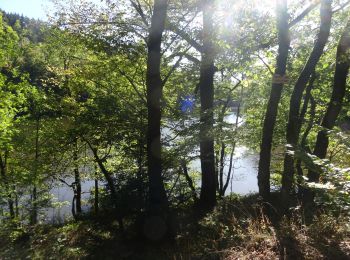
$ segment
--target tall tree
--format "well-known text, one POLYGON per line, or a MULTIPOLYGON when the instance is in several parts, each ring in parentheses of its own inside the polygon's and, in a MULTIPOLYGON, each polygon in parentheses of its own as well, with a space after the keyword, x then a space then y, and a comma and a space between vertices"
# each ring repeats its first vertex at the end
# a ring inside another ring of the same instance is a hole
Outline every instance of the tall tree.
POLYGON ((214 7, 214 1, 204 0, 202 2, 203 18, 203 27, 202 31, 203 45, 202 57, 200 69, 200 73, 199 86, 201 107, 200 120, 201 123, 200 128, 200 155, 202 174, 202 180, 200 198, 200 203, 203 208, 212 208, 216 203, 216 182, 215 165, 214 148, 213 125, 214 121, 213 114, 214 88, 214 83, 215 65, 214 67, 215 53, 213 40, 214 38, 214 27, 213 23, 214 7))
POLYGON ((74 167, 74 189, 75 205, 75 209, 78 217, 82 212, 81 203, 81 195, 82 191, 81 184, 81 179, 79 169, 79 157, 78 159, 79 153, 78 142, 78 138, 75 138, 74 143, 73 153, 74 167))
POLYGON ((282 200, 284 201, 284 205, 287 206, 288 204, 290 193, 293 185, 294 169, 294 158, 293 153, 297 148, 301 126, 300 109, 303 93, 311 76, 314 72, 319 60, 322 55, 330 33, 332 14, 332 0, 321 0, 320 14, 321 18, 319 32, 312 51, 303 69, 298 78, 293 90, 290 101, 289 115, 287 127, 286 131, 287 149, 284 160, 284 170, 282 178, 282 200))
POLYGON ((151 208, 162 208, 167 205, 167 198, 162 177, 161 142, 160 130, 161 126, 161 112, 162 82, 160 66, 161 62, 161 50, 162 36, 164 29, 168 4, 168 0, 155 0, 147 44, 148 51, 147 60, 147 70, 146 74, 147 96, 148 119, 147 140, 147 152, 148 166, 149 188, 149 201, 151 208))
MULTIPOLYGON (((350 49, 350 21, 348 21, 340 39, 337 49, 336 60, 336 66, 333 81, 333 86, 332 95, 327 107, 325 114, 321 123, 322 130, 318 132, 316 143, 313 154, 322 159, 326 157, 329 141, 328 132, 333 129, 335 125, 343 105, 345 93, 346 93, 346 85, 347 77, 349 72, 350 64, 350 57, 349 53, 350 49)), ((317 172, 310 170, 308 174, 309 181, 314 182, 318 182, 320 176, 317 172)))
POLYGON ((258 179, 259 193, 264 199, 268 199, 270 194, 270 170, 271 154, 273 134, 275 126, 278 109, 278 105, 281 98, 282 91, 286 76, 286 70, 290 41, 288 19, 288 9, 287 0, 277 0, 277 6, 276 10, 277 14, 277 19, 278 39, 279 45, 276 68, 272 81, 272 86, 263 125, 262 135, 262 139, 260 147, 260 156, 258 172, 258 179))

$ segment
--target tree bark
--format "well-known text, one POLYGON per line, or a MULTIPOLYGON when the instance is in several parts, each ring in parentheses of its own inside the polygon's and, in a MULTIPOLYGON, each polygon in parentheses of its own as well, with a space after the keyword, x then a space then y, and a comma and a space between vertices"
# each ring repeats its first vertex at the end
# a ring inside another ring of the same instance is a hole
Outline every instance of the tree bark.
POLYGON ((168 203, 165 188, 163 183, 162 174, 161 145, 160 135, 161 121, 161 109, 162 83, 160 67, 161 59, 161 48, 162 36, 164 29, 168 4, 168 0, 154 0, 154 7, 149 34, 147 46, 148 47, 147 68, 146 78, 147 92, 148 123, 147 140, 148 178, 149 176, 149 203, 151 208, 166 208, 168 203))
MULTIPOLYGON (((224 180, 224 170, 226 155, 225 151, 226 147, 225 142, 221 141, 220 145, 220 149, 217 152, 216 156, 215 156, 217 164, 217 168, 216 172, 218 180, 217 183, 217 190, 220 197, 223 197, 224 180), (220 156, 219 158, 219 154, 220 152, 220 156)), ((221 113, 219 113, 217 123, 220 127, 219 128, 219 140, 221 137, 221 133, 222 133, 225 114, 227 110, 228 105, 231 99, 231 96, 229 95, 226 100, 222 108, 221 113)))
POLYGON ((330 32, 332 15, 332 0, 322 0, 320 12, 321 20, 320 29, 312 51, 305 66, 300 74, 294 87, 290 102, 289 117, 286 131, 287 149, 284 159, 284 169, 282 177, 282 187, 281 192, 283 204, 287 208, 288 206, 293 185, 294 171, 294 157, 293 153, 297 147, 301 128, 300 115, 300 107, 303 93, 311 76, 315 71, 316 66, 324 50, 324 48, 328 40, 330 32))
MULTIPOLYGON (((303 132, 302 138, 300 144, 300 148, 307 152, 310 152, 310 150, 307 146, 307 138, 309 133, 312 128, 314 120, 315 115, 315 111, 316 105, 311 92, 313 88, 314 82, 316 78, 316 73, 314 73, 311 77, 310 81, 305 93, 303 106, 302 107, 300 115, 300 124, 302 125, 305 120, 305 116, 310 102, 310 118, 307 126, 304 133, 303 132)), ((298 159, 296 163, 296 167, 298 176, 298 197, 301 198, 303 191, 303 177, 304 175, 302 167, 302 160, 298 159)))
POLYGON ((181 165, 183 172, 184 175, 188 184, 188 185, 192 192, 192 194, 194 201, 198 201, 197 194, 195 187, 193 183, 193 181, 188 172, 188 167, 187 169, 186 161, 184 160, 182 160, 181 165))
POLYGON ((94 183, 95 187, 94 194, 94 210, 96 215, 98 214, 99 210, 99 192, 98 175, 97 168, 95 168, 95 178, 94 183))
POLYGON ((143 129, 144 129, 143 111, 141 110, 140 109, 139 116, 139 126, 140 124, 138 143, 138 154, 137 163, 138 167, 137 176, 137 189, 139 204, 139 210, 141 211, 144 206, 144 193, 145 195, 144 184, 144 145, 145 137, 143 129))
POLYGON ((4 155, 3 157, 0 153, 0 172, 2 180, 4 187, 5 192, 7 195, 7 200, 10 216, 11 219, 15 219, 14 203, 11 192, 10 187, 10 186, 7 174, 7 167, 8 153, 6 150, 4 155))
POLYGON ((217 180, 215 172, 214 138, 212 133, 214 120, 213 115, 214 85, 214 80, 215 68, 214 64, 215 54, 214 46, 213 42, 214 36, 213 20, 214 6, 209 0, 202 1, 203 15, 203 28, 202 32, 203 42, 202 60, 201 60, 199 84, 201 108, 200 117, 200 157, 202 173, 202 180, 199 205, 204 209, 210 209, 214 207, 216 203, 216 182, 217 180))
POLYGON ((114 181, 110 173, 105 167, 103 163, 103 162, 98 155, 97 150, 97 149, 89 145, 92 151, 96 162, 99 167, 107 182, 108 187, 111 193, 111 196, 114 202, 115 206, 117 205, 116 200, 117 202, 117 193, 115 187, 114 181))
POLYGON ((35 149, 34 168, 33 184, 32 197, 32 206, 30 219, 30 223, 33 225, 37 224, 38 214, 38 210, 37 199, 38 201, 37 192, 37 184, 39 160, 39 140, 40 120, 40 116, 37 116, 36 121, 35 143, 35 149))
MULTIPOLYGON (((233 157, 235 152, 237 141, 236 143, 236 139, 232 144, 232 148, 230 156, 229 167, 227 176, 221 193, 222 198, 224 196, 230 182, 232 173, 233 171, 233 157)), ((237 108, 235 125, 234 132, 234 136, 237 137, 238 128, 239 124, 239 120, 241 108, 241 105, 243 97, 243 85, 241 88, 241 94, 240 101, 237 108)))
POLYGON ((290 43, 287 0, 277 0, 277 23, 279 47, 275 72, 272 81, 272 86, 269 100, 267 105, 267 109, 265 115, 262 132, 262 140, 260 148, 260 156, 258 170, 258 179, 259 193, 265 200, 269 200, 270 190, 270 172, 271 154, 273 135, 278 109, 278 105, 280 101, 285 76, 290 43))
POLYGON ((78 155, 78 139, 76 139, 74 145, 75 145, 73 153, 74 167, 74 174, 75 192, 75 204, 76 212, 77 216, 81 215, 82 211, 81 204, 81 182, 79 170, 78 155))
MULTIPOLYGON (((117 211, 118 207, 118 203, 117 200, 118 200, 117 196, 117 192, 115 186, 114 181, 110 172, 106 169, 104 164, 103 162, 98 155, 97 150, 96 148, 92 147, 92 146, 88 141, 88 144, 93 153, 95 160, 100 169, 104 176, 107 182, 108 187, 111 193, 111 197, 114 205, 114 207, 117 211)), ((119 229, 122 231, 120 232, 124 232, 124 226, 123 219, 122 215, 117 212, 117 218, 119 225, 119 229)))
MULTIPOLYGON (((346 82, 349 71, 350 63, 350 58, 349 54, 350 46, 350 20, 346 26, 342 35, 339 43, 337 48, 336 65, 333 83, 333 89, 331 98, 321 124, 322 130, 318 132, 317 139, 313 154, 323 160, 326 156, 329 142, 328 131, 333 129, 342 107, 346 90, 346 82)), ((319 182, 319 173, 313 171, 309 171, 308 175, 309 181, 314 182, 319 182)))

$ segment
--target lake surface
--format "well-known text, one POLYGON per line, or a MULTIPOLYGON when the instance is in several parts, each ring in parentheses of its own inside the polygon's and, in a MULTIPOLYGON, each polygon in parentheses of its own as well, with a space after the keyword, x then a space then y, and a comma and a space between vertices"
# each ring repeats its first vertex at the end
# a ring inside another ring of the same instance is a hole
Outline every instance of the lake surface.
MULTIPOLYGON (((249 150, 243 146, 236 147, 233 162, 233 168, 231 174, 231 179, 225 194, 226 195, 233 193, 241 195, 246 195, 252 193, 257 193, 258 191, 257 176, 258 156, 249 152, 249 150)), ((193 161, 190 167, 191 170, 201 172, 200 159, 193 161)), ((227 175, 229 166, 229 157, 228 155, 225 162, 224 175, 227 175)))
MULTIPOLYGON (((257 177, 257 172, 258 156, 250 151, 245 146, 237 146, 234 154, 233 167, 229 184, 225 194, 226 195, 233 193, 241 195, 245 195, 258 192, 257 177)), ((58 183, 51 189, 51 193, 54 197, 53 202, 61 206, 45 209, 46 221, 50 222, 59 223, 72 216, 71 209, 72 198, 74 194, 72 188, 62 183, 58 183)), ((86 180, 82 182, 82 201, 83 211, 91 208, 91 204, 89 200, 92 195, 91 191, 94 187, 94 180, 86 180)), ((189 172, 193 171, 197 172, 201 172, 200 160, 196 159, 189 164, 189 172)), ((237 119, 234 113, 224 118, 227 123, 234 124, 237 119)), ((170 129, 164 128, 162 131, 162 136, 172 136, 170 129)), ((229 154, 226 158, 225 163, 224 174, 227 174, 229 165, 229 154)), ((73 178, 64 180, 69 184, 73 182, 73 178)), ((101 181, 99 185, 104 185, 101 181)), ((242 121, 243 120, 239 120, 241 125, 242 121)))

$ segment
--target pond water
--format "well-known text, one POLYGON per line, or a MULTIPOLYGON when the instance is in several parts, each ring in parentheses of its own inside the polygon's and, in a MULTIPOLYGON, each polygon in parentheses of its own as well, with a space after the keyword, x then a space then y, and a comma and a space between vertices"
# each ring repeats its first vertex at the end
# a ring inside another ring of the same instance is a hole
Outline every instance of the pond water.
MULTIPOLYGON (((233 168, 231 174, 231 178, 227 189, 225 195, 233 193, 241 195, 245 195, 258 192, 257 175, 257 165, 258 159, 257 155, 251 153, 248 149, 243 146, 238 146, 240 147, 236 147, 235 153, 233 159, 233 168)), ((199 159, 192 162, 190 166, 191 170, 200 172, 201 170, 200 160, 199 159)), ((224 171, 224 175, 227 175, 228 171, 229 163, 229 158, 226 158, 224 171)))
MULTIPOLYGON (((72 205, 72 201, 74 194, 72 188, 58 181, 50 191, 53 197, 52 203, 56 206, 49 208, 45 209, 44 213, 46 221, 53 223, 62 223, 66 219, 72 217, 72 210, 71 212, 72 205)), ((89 200, 91 197, 91 192, 95 184, 94 180, 86 180, 81 182, 82 192, 82 208, 83 212, 87 211, 91 208, 91 204, 89 200)), ((70 185, 75 180, 72 178, 68 178, 64 181, 70 185)))
MULTIPOLYGON (((243 195, 245 195, 258 192, 257 177, 257 170, 258 156, 250 151, 245 146, 238 146, 235 150, 231 178, 225 195, 232 193, 243 195)), ((72 217, 71 209, 73 194, 72 188, 62 183, 57 183, 50 191, 54 198, 53 201, 58 206, 51 208, 45 209, 46 221, 57 223, 61 223, 68 217, 72 217)), ((88 210, 91 206, 89 200, 91 196, 91 191, 94 187, 94 180, 86 180, 82 182, 82 201, 83 211, 88 210)), ((199 159, 195 159, 189 166, 189 172, 193 171, 200 172, 201 168, 199 159)), ((226 122, 233 123, 236 121, 236 117, 234 113, 224 118, 226 122)), ((229 156, 227 156, 225 163, 224 174, 227 174, 229 163, 229 156)), ((170 130, 168 129, 163 129, 162 134, 171 135, 170 130)), ((69 184, 73 182, 73 178, 64 180, 69 184)), ((99 184, 103 186, 103 183, 99 184)))

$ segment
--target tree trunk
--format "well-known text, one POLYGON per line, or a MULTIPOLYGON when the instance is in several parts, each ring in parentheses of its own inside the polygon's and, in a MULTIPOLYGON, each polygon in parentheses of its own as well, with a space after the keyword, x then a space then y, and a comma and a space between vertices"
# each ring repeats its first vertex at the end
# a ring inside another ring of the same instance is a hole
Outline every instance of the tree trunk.
POLYGON ((192 192, 192 194, 194 201, 198 201, 197 194, 195 187, 193 183, 193 181, 188 172, 188 167, 187 169, 186 161, 184 160, 182 160, 181 165, 183 172, 184 175, 188 184, 188 185, 192 192))
POLYGON ((137 165, 138 163, 137 180, 137 190, 139 203, 139 207, 140 213, 143 207, 144 209, 144 193, 145 195, 144 186, 144 168, 143 170, 144 164, 144 134, 143 130, 144 125, 143 120, 143 111, 141 110, 139 114, 139 123, 140 127, 139 132, 138 147, 139 149, 138 154, 137 165))
POLYGON ((160 67, 161 59, 161 48, 162 36, 164 29, 168 4, 168 0, 154 0, 154 7, 147 45, 148 49, 147 68, 146 78, 147 90, 148 125, 147 138, 147 152, 148 166, 149 188, 149 203, 151 208, 167 208, 167 198, 165 188, 163 183, 162 174, 161 147, 160 133, 161 123, 161 107, 160 103, 162 95, 162 83, 160 67))
MULTIPOLYGON (((112 177, 110 172, 106 169, 103 162, 99 157, 95 148, 92 149, 95 159, 95 160, 97 163, 107 182, 108 187, 111 193, 111 197, 115 208, 117 211, 118 207, 117 199, 117 193, 115 187, 114 181, 112 177)), ((117 218, 119 225, 120 230, 123 232, 124 232, 124 226, 123 219, 122 215, 117 212, 117 218)))
POLYGON ((288 145, 284 160, 284 170, 282 178, 282 189, 281 189, 283 205, 287 208, 290 200, 290 194, 292 190, 294 174, 294 158, 293 153, 297 148, 300 132, 301 125, 300 118, 300 107, 303 93, 311 76, 315 71, 316 66, 321 56, 322 55, 330 33, 332 13, 332 0, 322 0, 320 12, 321 20, 320 29, 312 51, 305 66, 302 71, 294 87, 290 102, 289 117, 287 127, 286 139, 288 145))
POLYGON ((81 215, 82 211, 81 206, 81 182, 79 170, 78 155, 78 139, 76 139, 74 145, 75 145, 73 153, 74 167, 74 174, 75 192, 75 196, 76 212, 77 216, 81 215))
MULTIPOLYGON (((310 90, 306 90, 304 106, 303 108, 307 105, 306 102, 311 104, 310 105, 310 118, 306 128, 301 139, 300 144, 301 149, 302 149, 308 153, 312 153, 311 152, 310 148, 307 143, 307 138, 314 124, 315 118, 316 108, 316 104, 315 100, 312 95, 311 90, 313 88, 312 83, 313 85, 313 80, 309 84, 310 90)), ((303 192, 304 194, 303 182, 304 182, 303 178, 304 174, 303 170, 301 166, 301 159, 298 159, 296 163, 296 167, 298 174, 298 198, 302 198, 303 192)), ((303 109, 301 115, 301 120, 304 121, 304 118, 303 113, 304 109, 303 109)))
POLYGON ((94 183, 95 187, 94 194, 94 210, 96 215, 98 214, 99 210, 99 189, 98 180, 98 176, 97 167, 95 170, 95 178, 94 183))
POLYGON ((273 135, 278 109, 278 105, 280 101, 283 85, 285 81, 286 68, 290 43, 288 20, 288 13, 287 0, 277 0, 277 23, 279 47, 275 72, 272 81, 272 86, 269 100, 267 105, 267 109, 265 115, 262 132, 262 140, 260 148, 260 156, 258 170, 258 179, 259 193, 265 200, 269 200, 270 190, 270 172, 271 154, 273 135))
POLYGON ((35 149, 34 168, 33 186, 32 195, 32 205, 30 223, 33 225, 37 224, 38 214, 38 207, 37 202, 38 204, 37 189, 38 170, 39 162, 39 140, 40 120, 40 116, 37 116, 36 120, 36 124, 35 143, 35 149))
POLYGON ((201 106, 200 121, 201 122, 200 129, 200 157, 202 173, 202 180, 200 196, 200 206, 204 209, 210 209, 214 207, 216 203, 216 182, 217 180, 215 172, 214 140, 213 133, 213 125, 214 121, 213 114, 214 86, 214 79, 215 69, 214 65, 215 53, 213 41, 214 37, 213 19, 214 5, 210 1, 206 0, 202 2, 203 14, 203 28, 202 33, 203 41, 202 62, 201 60, 199 85, 201 106))
POLYGON ((17 194, 16 189, 14 186, 15 198, 15 216, 18 220, 19 216, 19 203, 18 192, 17 194))
POLYGON ((76 200, 76 192, 74 187, 74 195, 72 201, 72 205, 71 210, 74 220, 77 220, 78 218, 76 212, 76 208, 75 204, 76 200))
POLYGON ((222 142, 221 145, 220 153, 219 168, 219 188, 218 193, 219 191, 219 196, 222 197, 224 196, 223 187, 224 189, 224 165, 226 156, 225 155, 225 149, 226 147, 224 142, 222 142))
POLYGON ((110 173, 105 167, 102 161, 99 157, 95 148, 92 148, 92 149, 95 159, 96 162, 105 178, 106 182, 107 180, 107 185, 111 193, 112 200, 114 201, 115 206, 117 205, 116 200, 117 202, 117 193, 115 187, 114 181, 110 173))
MULTIPOLYGON (((218 178, 217 185, 217 190, 220 197, 223 197, 224 181, 224 170, 226 155, 225 151, 226 147, 225 142, 222 141, 218 150, 215 157, 216 159, 217 164, 216 171, 218 176, 215 178, 218 178), (220 153, 220 158, 219 156, 220 153)), ((221 113, 219 113, 217 123, 220 127, 219 128, 219 138, 220 140, 221 136, 223 130, 223 126, 225 114, 227 110, 228 105, 231 99, 231 96, 229 95, 226 100, 222 108, 221 113)))
POLYGON ((14 204, 11 193, 10 186, 7 174, 7 167, 8 153, 6 150, 4 155, 3 157, 0 153, 0 171, 3 184, 5 192, 7 195, 7 200, 10 216, 11 219, 14 219, 15 217, 14 204))
MULTIPOLYGON (((232 171, 233 173, 233 157, 235 152, 236 144, 238 142, 234 141, 232 144, 232 148, 230 156, 229 167, 227 176, 223 188, 221 192, 222 193, 221 196, 224 196, 225 194, 231 179, 232 171)), ((238 128, 239 122, 240 113, 241 109, 241 105, 243 97, 243 85, 241 88, 241 94, 240 101, 237 108, 236 118, 234 132, 234 136, 237 137, 238 128)))
MULTIPOLYGON (((305 93, 303 106, 301 110, 300 117, 300 124, 302 125, 305 120, 305 116, 310 102, 310 118, 307 126, 304 133, 303 134, 300 144, 300 148, 309 153, 311 151, 310 150, 307 146, 307 138, 309 133, 312 128, 314 120, 315 115, 315 111, 316 105, 311 92, 313 88, 314 82, 316 78, 316 73, 313 73, 308 86, 305 93)), ((298 159, 296 163, 296 167, 298 175, 298 197, 301 198, 303 191, 303 177, 304 175, 302 167, 302 160, 298 159)))
MULTIPOLYGON (((93 155, 98 166, 104 177, 107 182, 107 185, 110 191, 113 204, 114 208, 116 209, 118 208, 117 197, 117 192, 115 186, 114 181, 111 174, 105 167, 102 159, 99 157, 97 149, 85 138, 81 137, 88 145, 90 149, 93 153, 93 155)), ((123 218, 121 214, 117 213, 117 218, 119 225, 120 230, 124 233, 124 227, 123 218)))
MULTIPOLYGON (((329 130, 333 129, 335 125, 336 121, 341 110, 346 90, 346 82, 349 71, 350 63, 349 51, 350 49, 350 20, 346 26, 342 35, 337 49, 336 66, 334 77, 333 89, 331 98, 321 124, 322 130, 318 132, 316 144, 314 150, 314 154, 321 159, 325 159, 327 152, 329 139, 327 134, 329 130)), ((308 172, 309 181, 314 182, 319 182, 319 173, 311 171, 308 172)))

